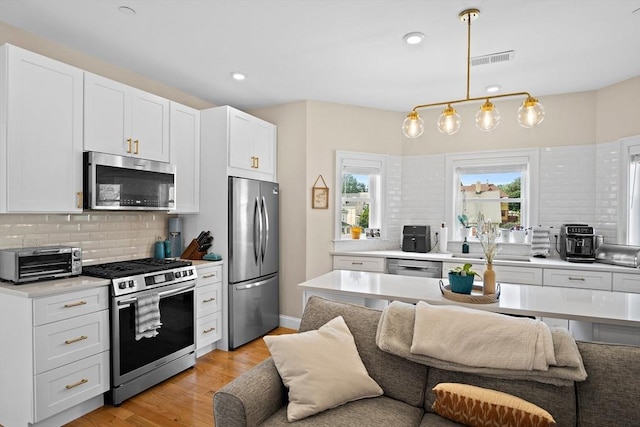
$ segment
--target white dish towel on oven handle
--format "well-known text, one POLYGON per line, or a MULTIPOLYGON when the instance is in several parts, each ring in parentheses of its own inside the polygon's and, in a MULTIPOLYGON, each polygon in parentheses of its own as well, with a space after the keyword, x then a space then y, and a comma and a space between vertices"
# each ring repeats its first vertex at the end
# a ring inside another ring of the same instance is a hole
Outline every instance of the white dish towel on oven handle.
POLYGON ((158 335, 158 330, 162 325, 160 318, 159 302, 160 298, 158 293, 150 293, 138 297, 136 305, 135 322, 136 330, 135 339, 139 340, 143 338, 152 338, 158 335))

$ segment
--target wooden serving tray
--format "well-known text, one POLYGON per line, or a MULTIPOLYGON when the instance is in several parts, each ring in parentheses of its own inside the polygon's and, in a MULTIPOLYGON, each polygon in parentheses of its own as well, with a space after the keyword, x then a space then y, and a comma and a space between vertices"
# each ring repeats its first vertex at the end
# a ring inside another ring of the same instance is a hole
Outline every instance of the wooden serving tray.
POLYGON ((468 303, 485 304, 498 302, 500 295, 500 284, 496 283, 496 293, 485 295, 483 293, 483 287, 478 285, 473 285, 471 294, 464 294, 452 292, 449 284, 445 286, 442 280, 440 280, 440 289, 444 297, 451 300, 459 302, 468 303))

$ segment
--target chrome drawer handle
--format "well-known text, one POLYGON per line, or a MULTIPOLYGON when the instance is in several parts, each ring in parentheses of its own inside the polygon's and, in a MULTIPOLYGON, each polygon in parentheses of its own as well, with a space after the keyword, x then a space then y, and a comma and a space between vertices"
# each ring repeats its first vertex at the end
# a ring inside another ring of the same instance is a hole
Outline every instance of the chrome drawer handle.
POLYGON ((215 297, 214 299, 213 297, 202 301, 203 303, 207 303, 210 302, 215 301, 215 297))
POLYGON ((88 303, 85 301, 80 301, 78 302, 65 304, 64 307, 65 308, 70 308, 83 305, 85 305, 88 303))
POLYGON ((65 340, 65 344, 70 344, 87 339, 88 339, 88 337, 83 335, 81 336, 73 339, 67 340, 65 340))
POLYGON ((585 281, 585 278, 583 277, 569 277, 568 279, 571 281, 585 281))
POLYGON ((66 385, 65 388, 69 390, 86 383, 90 380, 87 379, 83 379, 73 384, 66 385))
POLYGON ((216 328, 212 327, 208 329, 203 331, 204 334, 209 333, 216 330, 214 329, 216 328))

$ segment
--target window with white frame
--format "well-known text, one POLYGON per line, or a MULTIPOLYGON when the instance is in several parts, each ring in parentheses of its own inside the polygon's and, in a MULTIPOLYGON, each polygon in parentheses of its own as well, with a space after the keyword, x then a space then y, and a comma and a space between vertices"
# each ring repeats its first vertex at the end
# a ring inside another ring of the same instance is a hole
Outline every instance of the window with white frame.
POLYGON ((635 245, 640 245, 640 135, 622 140, 621 145, 621 163, 622 167, 621 174, 621 183, 620 212, 622 217, 619 223, 619 234, 618 239, 622 244, 635 245))
MULTIPOLYGON (((532 207, 537 199, 537 192, 532 183, 537 182, 538 154, 537 150, 523 150, 521 151, 473 153, 447 155, 447 215, 456 230, 465 226, 472 227, 476 225, 480 213, 502 228, 527 228, 537 223, 532 207)), ((462 236, 454 233, 453 237, 462 236)))
POLYGON ((362 227, 361 239, 376 238, 386 233, 383 226, 385 218, 384 209, 384 191, 386 160, 386 156, 374 154, 336 151, 336 183, 341 187, 335 191, 336 199, 336 240, 352 239, 351 230, 355 227, 362 227))

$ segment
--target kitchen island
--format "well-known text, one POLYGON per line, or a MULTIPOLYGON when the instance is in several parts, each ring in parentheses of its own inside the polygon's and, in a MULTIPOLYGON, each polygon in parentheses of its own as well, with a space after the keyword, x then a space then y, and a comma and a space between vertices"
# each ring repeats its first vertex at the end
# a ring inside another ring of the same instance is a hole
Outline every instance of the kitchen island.
MULTIPOLYGON (((454 304, 499 313, 560 319, 592 324, 594 329, 593 339, 598 340, 597 332, 601 329, 612 328, 619 334, 626 335, 621 341, 640 345, 640 294, 597 290, 525 285, 501 283, 501 294, 498 302, 489 304, 472 304, 456 302, 444 297, 440 289, 440 279, 416 277, 370 272, 342 270, 335 270, 297 285, 303 290, 303 306, 311 295, 317 295, 328 298, 382 309, 391 299, 413 303, 420 301, 438 305, 454 304)), ((449 283, 446 279, 442 279, 445 286, 449 283)))

